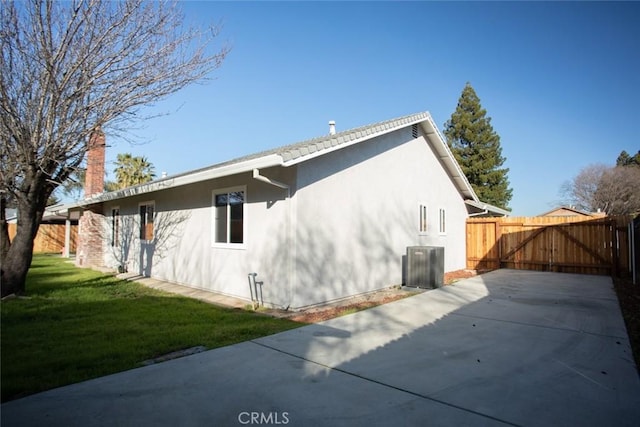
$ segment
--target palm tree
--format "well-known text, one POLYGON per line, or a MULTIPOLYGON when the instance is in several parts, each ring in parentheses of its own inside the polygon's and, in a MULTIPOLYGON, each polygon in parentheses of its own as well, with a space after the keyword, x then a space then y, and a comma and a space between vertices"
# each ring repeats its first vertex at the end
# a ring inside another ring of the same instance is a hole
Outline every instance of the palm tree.
POLYGON ((154 166, 143 156, 133 156, 129 153, 125 153, 123 154, 118 154, 114 171, 116 176, 118 189, 122 189, 131 186, 149 182, 155 178, 154 166))

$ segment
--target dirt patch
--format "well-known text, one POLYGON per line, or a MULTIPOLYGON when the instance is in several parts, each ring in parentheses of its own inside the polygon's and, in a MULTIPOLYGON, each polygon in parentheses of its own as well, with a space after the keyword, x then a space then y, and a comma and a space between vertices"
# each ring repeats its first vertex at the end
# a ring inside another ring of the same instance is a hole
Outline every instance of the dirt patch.
POLYGON ((344 315, 401 299, 414 295, 424 290, 412 289, 409 290, 398 287, 380 291, 358 297, 350 298, 340 302, 311 308, 304 310, 298 311, 287 317, 291 320, 298 322, 309 323, 315 323, 327 320, 344 315))
POLYGON ((637 369, 640 367, 640 284, 634 285, 631 278, 617 278, 613 278, 615 289, 626 326, 627 331, 635 360, 637 369))
POLYGON ((476 275, 485 273, 492 270, 471 270, 464 269, 445 273, 444 278, 445 285, 451 284, 458 280, 464 279, 476 276, 476 275))
POLYGON ((191 355, 202 352, 208 349, 204 346, 197 346, 193 347, 176 351, 156 357, 156 358, 143 361, 141 364, 143 366, 147 366, 153 364, 159 363, 178 358, 191 355))
MULTIPOLYGON (((335 303, 319 306, 295 312, 279 312, 266 310, 267 314, 271 314, 280 317, 284 317, 297 322, 308 323, 316 323, 376 306, 408 297, 426 291, 422 289, 399 287, 395 287, 375 292, 362 296, 351 298, 335 303)), ((462 279, 472 277, 483 272, 472 270, 458 270, 444 274, 445 286, 462 279)))

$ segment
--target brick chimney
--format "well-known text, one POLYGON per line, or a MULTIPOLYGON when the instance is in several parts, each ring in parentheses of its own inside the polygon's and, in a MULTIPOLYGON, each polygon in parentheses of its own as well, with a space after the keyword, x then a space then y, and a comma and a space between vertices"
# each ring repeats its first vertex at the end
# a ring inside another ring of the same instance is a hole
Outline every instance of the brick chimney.
MULTIPOLYGON (((79 220, 76 259, 76 265, 81 267, 98 266, 103 266, 103 229, 104 217, 102 211, 102 203, 85 207, 79 220)), ((105 134, 98 126, 90 135, 87 149, 87 164, 84 187, 84 195, 85 199, 104 192, 105 168, 105 134)))
POLYGON ((94 195, 104 193, 105 165, 105 135, 99 126, 90 135, 88 146, 87 157, 87 165, 85 178, 84 193, 85 199, 94 195))

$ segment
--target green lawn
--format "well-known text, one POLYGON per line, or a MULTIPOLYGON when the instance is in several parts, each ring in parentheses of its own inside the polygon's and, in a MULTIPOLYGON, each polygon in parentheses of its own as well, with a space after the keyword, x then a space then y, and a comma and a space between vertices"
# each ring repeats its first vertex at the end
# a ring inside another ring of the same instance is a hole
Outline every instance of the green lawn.
POLYGON ((6 401, 41 391, 137 367, 144 361, 174 351, 200 345, 210 348, 221 347, 297 327, 302 324, 280 319, 276 319, 248 311, 221 308, 199 301, 172 295, 90 270, 77 268, 58 256, 37 255, 34 259, 27 280, 27 298, 9 299, 1 302, 1 400, 6 401))

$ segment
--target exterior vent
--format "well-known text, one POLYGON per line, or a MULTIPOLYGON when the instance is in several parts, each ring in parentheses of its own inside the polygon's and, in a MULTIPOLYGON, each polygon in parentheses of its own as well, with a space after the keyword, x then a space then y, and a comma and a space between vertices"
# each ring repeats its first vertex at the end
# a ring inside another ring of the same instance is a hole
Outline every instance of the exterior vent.
POLYGON ((417 124, 413 124, 412 127, 412 137, 414 138, 418 138, 419 134, 418 133, 418 126, 417 124))
POLYGON ((335 121, 331 120, 330 122, 329 120, 329 134, 331 135, 335 135, 336 131, 336 125, 335 121))
POLYGON ((444 247, 422 246, 407 247, 407 263, 406 286, 413 287, 431 289, 443 286, 444 282, 444 247))

